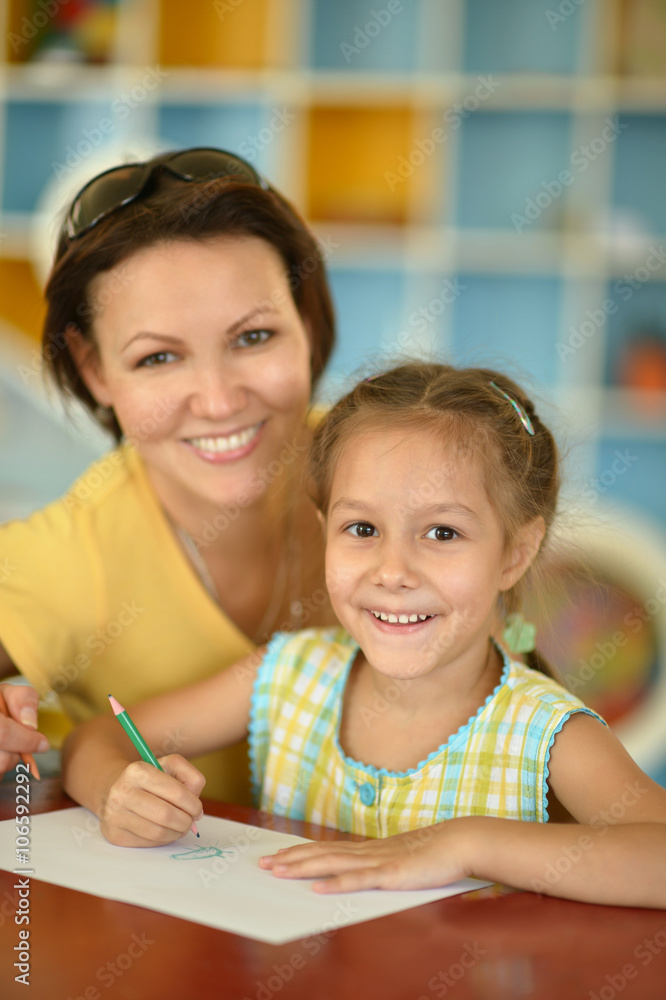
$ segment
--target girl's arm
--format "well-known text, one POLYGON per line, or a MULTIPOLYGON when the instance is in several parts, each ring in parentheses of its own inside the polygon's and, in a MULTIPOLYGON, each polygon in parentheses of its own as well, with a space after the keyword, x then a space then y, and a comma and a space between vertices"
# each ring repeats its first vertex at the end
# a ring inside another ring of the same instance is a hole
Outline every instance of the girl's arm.
POLYGON ((314 886, 320 892, 343 892, 375 887, 402 889, 435 887, 470 875, 505 883, 518 888, 589 902, 666 908, 666 791, 646 776, 631 759, 614 735, 589 715, 574 715, 555 738, 549 763, 552 792, 578 822, 574 824, 529 823, 486 817, 463 817, 390 838, 354 843, 327 842, 295 847, 261 860, 262 866, 283 877, 335 876, 314 886))
POLYGON ((64 791, 99 817, 103 834, 114 843, 124 846, 144 846, 170 842, 184 834, 203 809, 199 797, 204 781, 200 772, 181 755, 196 756, 239 742, 247 732, 253 683, 257 669, 265 652, 263 648, 211 678, 185 688, 172 691, 138 704, 126 707, 141 734, 160 762, 166 773, 140 760, 129 738, 111 712, 82 724, 69 735, 63 748, 62 771, 64 791), (168 753, 175 749, 182 753, 168 753))

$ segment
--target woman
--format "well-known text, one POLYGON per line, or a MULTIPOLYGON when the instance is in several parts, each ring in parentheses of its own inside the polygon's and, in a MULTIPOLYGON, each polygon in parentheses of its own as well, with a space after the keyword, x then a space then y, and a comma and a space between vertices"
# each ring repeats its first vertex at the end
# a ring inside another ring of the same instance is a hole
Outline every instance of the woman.
MULTIPOLYGON (((118 448, 86 471, 65 496, 27 519, 0 527, 0 548, 17 568, 3 586, 0 601, 0 676, 17 667, 43 696, 54 690, 74 723, 108 709, 108 693, 128 703, 209 675, 236 661, 278 629, 334 622, 323 585, 323 541, 315 510, 300 484, 301 464, 308 447, 307 417, 311 394, 333 346, 333 313, 319 247, 294 210, 243 161, 217 149, 192 149, 113 169, 92 180, 75 198, 62 228, 47 291, 43 354, 61 392, 77 397, 116 438, 118 448)), ((246 759, 243 747, 201 766, 209 778, 206 794, 246 801, 246 759)), ((38 748, 17 744, 17 723, 5 722, 5 752, 38 748)), ((31 694, 13 693, 11 714, 17 721, 31 694)), ((183 748, 176 732, 161 753, 183 748)), ((10 767, 17 757, 6 752, 0 763, 10 767)))

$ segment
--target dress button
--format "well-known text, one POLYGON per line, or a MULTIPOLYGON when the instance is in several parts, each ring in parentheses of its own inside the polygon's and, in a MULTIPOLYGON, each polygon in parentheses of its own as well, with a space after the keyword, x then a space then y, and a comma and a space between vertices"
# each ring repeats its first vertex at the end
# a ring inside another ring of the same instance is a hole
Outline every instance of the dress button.
POLYGON ((360 797, 361 801, 364 805, 369 806, 373 804, 375 800, 375 788, 370 782, 366 782, 360 786, 360 797))

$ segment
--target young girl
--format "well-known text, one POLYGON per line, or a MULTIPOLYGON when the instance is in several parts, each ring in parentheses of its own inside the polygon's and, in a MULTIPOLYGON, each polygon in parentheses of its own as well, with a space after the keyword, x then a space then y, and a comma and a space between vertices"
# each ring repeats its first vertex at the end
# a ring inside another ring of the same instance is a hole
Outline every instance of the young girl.
MULTIPOLYGON (((368 842, 299 845, 261 861, 279 877, 330 877, 314 885, 321 892, 436 886, 470 875, 582 900, 631 905, 666 906, 666 792, 641 772, 600 718, 548 676, 513 660, 493 636, 499 616, 517 612, 522 588, 552 522, 558 490, 558 458, 553 438, 519 388, 507 378, 488 370, 411 363, 361 383, 335 406, 316 434, 311 455, 312 491, 326 528, 326 575, 331 600, 342 627, 278 634, 261 650, 215 678, 132 708, 134 720, 156 752, 175 740, 188 756, 242 739, 248 730, 256 796, 262 809, 369 836, 368 842), (548 823, 550 809, 578 823, 548 823)), ((202 776, 181 755, 163 757, 165 773, 136 760, 126 736, 111 716, 80 726, 65 748, 64 777, 67 792, 99 815, 105 837, 122 846, 165 844, 182 835, 201 812, 202 776)))

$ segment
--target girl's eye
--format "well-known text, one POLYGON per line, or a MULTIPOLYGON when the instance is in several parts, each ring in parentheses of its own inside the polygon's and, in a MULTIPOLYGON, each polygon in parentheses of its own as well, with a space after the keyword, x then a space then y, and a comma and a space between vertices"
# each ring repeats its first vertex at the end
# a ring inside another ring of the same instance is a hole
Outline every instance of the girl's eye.
POLYGON ((254 346, 265 343, 274 335, 272 331, 261 329, 249 330, 242 333, 238 336, 235 342, 235 346, 245 347, 254 346))
POLYGON ((367 538, 377 534, 376 530, 372 524, 365 522, 356 522, 348 526, 345 530, 351 533, 356 537, 361 538, 367 538))
POLYGON ((425 537, 428 538, 433 538, 438 541, 449 541, 453 540, 459 536, 457 531, 455 529, 442 525, 437 525, 428 532, 425 537))
POLYGON ((168 351, 160 351, 145 357, 138 363, 137 367, 147 367, 158 366, 167 363, 171 360, 175 359, 176 355, 168 351))

